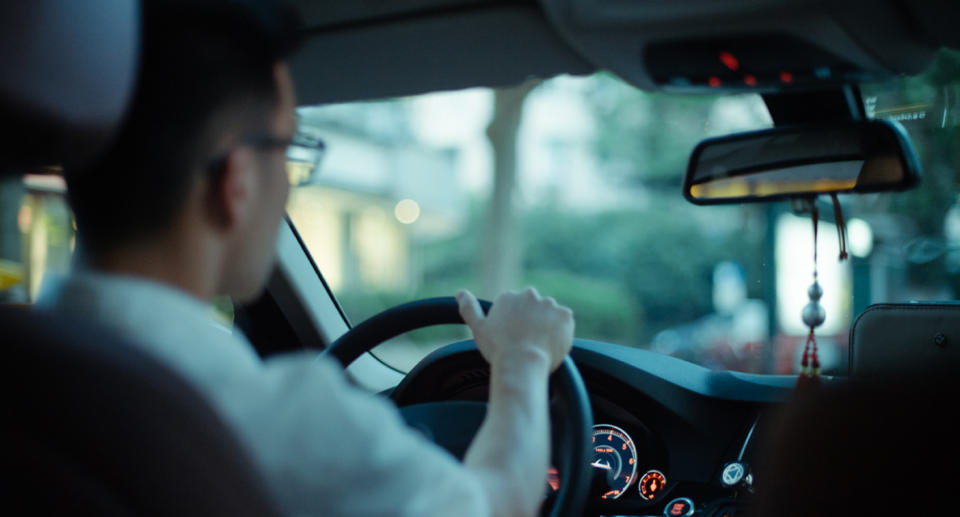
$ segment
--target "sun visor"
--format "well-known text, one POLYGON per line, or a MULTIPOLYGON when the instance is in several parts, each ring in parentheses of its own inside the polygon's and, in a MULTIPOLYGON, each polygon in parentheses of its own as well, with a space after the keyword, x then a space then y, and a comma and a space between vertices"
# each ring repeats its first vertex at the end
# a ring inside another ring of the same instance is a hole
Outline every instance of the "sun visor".
POLYGON ((139 41, 140 2, 135 0, 85 0, 81 2, 65 2, 57 0, 32 0, 28 2, 5 2, 0 9, 0 61, 3 67, 0 77, 0 117, 3 121, 3 133, 0 139, 0 172, 21 173, 38 165, 82 163, 104 147, 118 126, 134 88, 139 41))

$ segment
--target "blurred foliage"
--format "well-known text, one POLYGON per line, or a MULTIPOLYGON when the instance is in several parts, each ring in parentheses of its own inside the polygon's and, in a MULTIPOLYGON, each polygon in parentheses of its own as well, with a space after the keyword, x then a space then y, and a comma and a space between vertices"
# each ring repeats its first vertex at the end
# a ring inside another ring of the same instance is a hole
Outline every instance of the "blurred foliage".
MULTIPOLYGON (((577 288, 568 289, 570 298, 562 301, 572 306, 600 303, 604 307, 616 305, 635 312, 633 318, 610 317, 602 319, 601 328, 591 331, 607 340, 626 345, 643 346, 659 330, 691 321, 712 312, 712 269, 719 261, 730 260, 739 262, 748 273, 748 293, 753 296, 762 295, 761 269, 763 231, 748 232, 732 231, 742 225, 735 224, 729 229, 713 226, 692 215, 695 209, 677 196, 670 198, 660 198, 634 210, 592 214, 588 217, 569 212, 536 211, 525 222, 529 229, 526 233, 525 268, 532 278, 537 271, 564 271, 583 279, 579 283, 563 279, 577 288)), ((739 207, 708 208, 713 214, 724 212, 727 219, 737 220, 746 209, 739 207)), ((590 337, 582 327, 584 337, 590 337)))
POLYGON ((611 342, 629 344, 636 342, 645 322, 641 306, 627 289, 613 278, 593 277, 565 270, 532 269, 524 278, 524 284, 535 286, 542 295, 554 297, 558 302, 571 308, 575 314, 576 324, 576 336, 583 338, 611 342))
POLYGON ((235 320, 235 307, 230 297, 226 296, 216 296, 211 301, 211 307, 216 318, 222 323, 229 326, 233 324, 235 320))
MULTIPOLYGON (((712 268, 722 260, 738 261, 748 273, 748 295, 762 297, 762 261, 763 227, 747 232, 741 231, 760 218, 753 213, 756 207, 693 208, 678 196, 659 199, 633 210, 578 214, 545 207, 525 213, 523 220, 524 276, 515 288, 533 285, 542 293, 573 309, 577 318, 577 336, 633 346, 645 346, 656 332, 697 319, 712 311, 712 268), (720 212, 731 223, 727 229, 711 224, 720 212)), ((478 250, 480 239, 468 232, 422 246, 419 252, 424 268, 422 281, 411 291, 386 293, 362 288, 340 292, 337 297, 354 324, 385 308, 420 298, 452 295, 461 288, 477 290, 478 250)), ((439 327, 411 333, 412 340, 452 341, 463 337, 463 329, 439 327)), ((469 227, 474 227, 481 208, 476 206, 469 227)))
MULTIPOLYGON (((941 240, 944 236, 944 221, 949 210, 957 201, 956 187, 960 174, 960 113, 960 51, 943 49, 923 74, 911 77, 901 77, 885 83, 863 86, 864 95, 876 98, 877 107, 917 106, 931 115, 922 119, 902 121, 916 150, 923 171, 920 185, 915 189, 890 197, 889 204, 872 207, 875 212, 898 215, 904 226, 900 231, 906 236, 931 236, 941 240)), ((917 285, 952 284, 954 296, 960 286, 960 278, 947 272, 945 261, 942 257, 934 261, 920 264, 907 263, 907 272, 910 282, 917 285)))
POLYGON ((678 193, 692 150, 702 139, 742 131, 768 127, 772 124, 760 98, 755 95, 676 95, 646 92, 632 87, 608 73, 599 73, 593 77, 585 94, 585 99, 591 106, 598 124, 593 144, 594 152, 604 171, 620 179, 649 188, 668 188, 678 193), (718 105, 734 109, 718 110, 718 105))
POLYGON ((596 76, 586 97, 592 104, 599 122, 594 144, 596 156, 603 165, 604 170, 649 187, 655 183, 680 184, 691 151, 703 136, 703 129, 708 122, 711 107, 716 100, 716 96, 678 96, 666 97, 637 90, 605 72, 596 76))

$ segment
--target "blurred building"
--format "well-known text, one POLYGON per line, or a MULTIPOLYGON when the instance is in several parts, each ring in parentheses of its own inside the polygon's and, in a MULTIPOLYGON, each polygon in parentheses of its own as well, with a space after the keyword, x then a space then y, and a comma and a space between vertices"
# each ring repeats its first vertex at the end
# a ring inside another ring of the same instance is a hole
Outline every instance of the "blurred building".
POLYGON ((311 172, 293 180, 298 183, 292 190, 288 211, 299 232, 333 289, 364 288, 385 291, 406 290, 420 277, 414 242, 444 237, 459 230, 465 216, 466 198, 457 186, 457 154, 454 150, 432 148, 395 129, 405 127, 403 120, 397 120, 397 126, 381 125, 348 112, 346 118, 334 110, 325 112, 309 109, 301 111, 301 130, 322 139, 326 146, 321 160, 311 172))

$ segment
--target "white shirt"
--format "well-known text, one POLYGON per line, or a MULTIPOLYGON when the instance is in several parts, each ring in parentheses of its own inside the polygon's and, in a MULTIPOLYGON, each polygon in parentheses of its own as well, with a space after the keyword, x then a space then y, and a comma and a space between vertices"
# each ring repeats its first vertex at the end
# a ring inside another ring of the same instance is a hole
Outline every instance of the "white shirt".
POLYGON ((84 272, 47 282, 38 306, 92 320, 110 328, 172 368, 200 390, 245 444, 283 509, 290 514, 340 516, 484 516, 490 513, 482 493, 464 467, 453 457, 406 426, 393 405, 349 385, 337 363, 311 352, 262 361, 242 334, 217 323, 209 305, 169 286, 142 279, 84 272))

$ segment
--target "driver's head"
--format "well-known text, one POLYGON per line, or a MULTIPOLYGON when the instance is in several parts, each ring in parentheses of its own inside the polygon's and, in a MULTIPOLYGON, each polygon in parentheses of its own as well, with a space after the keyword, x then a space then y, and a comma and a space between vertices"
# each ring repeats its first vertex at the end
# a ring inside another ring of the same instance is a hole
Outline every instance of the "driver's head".
POLYGON ((285 173, 285 151, 296 130, 294 90, 283 58, 296 46, 299 27, 295 16, 271 2, 252 0, 145 0, 142 54, 136 94, 123 127, 112 149, 90 169, 67 172, 68 194, 76 217, 80 249, 93 261, 130 250, 175 249, 194 255, 216 273, 211 290, 243 300, 255 295, 262 288, 274 259, 276 235, 290 185, 285 173))

